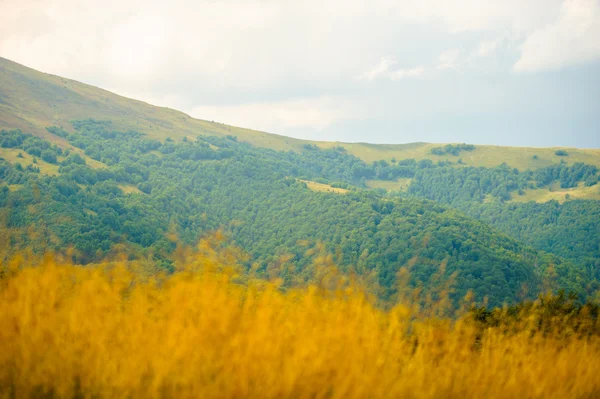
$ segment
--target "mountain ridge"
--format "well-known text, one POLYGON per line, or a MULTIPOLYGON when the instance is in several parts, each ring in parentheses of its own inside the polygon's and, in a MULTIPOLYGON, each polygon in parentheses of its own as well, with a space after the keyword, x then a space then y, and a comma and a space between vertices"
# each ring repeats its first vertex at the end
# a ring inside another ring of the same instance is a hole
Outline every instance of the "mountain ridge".
POLYGON ((115 129, 140 131, 155 139, 194 137, 200 134, 223 136, 232 135, 252 145, 279 150, 289 150, 302 151, 306 145, 315 145, 321 148, 341 147, 367 162, 408 158, 438 160, 461 161, 464 165, 492 167, 505 162, 510 166, 521 169, 545 167, 563 160, 568 163, 581 162, 600 166, 600 149, 587 149, 564 147, 518 147, 487 145, 476 145, 475 151, 465 152, 458 155, 446 154, 442 156, 432 154, 433 149, 447 144, 418 142, 401 144, 350 143, 327 141, 310 141, 198 119, 171 108, 155 106, 146 102, 121 96, 104 89, 55 75, 44 73, 7 59, 0 56, 0 128, 9 129, 18 128, 66 146, 66 143, 47 133, 45 128, 54 125, 70 130, 70 121, 88 118, 112 120, 115 129), (567 158, 555 154, 558 149, 565 149, 570 154, 567 158))

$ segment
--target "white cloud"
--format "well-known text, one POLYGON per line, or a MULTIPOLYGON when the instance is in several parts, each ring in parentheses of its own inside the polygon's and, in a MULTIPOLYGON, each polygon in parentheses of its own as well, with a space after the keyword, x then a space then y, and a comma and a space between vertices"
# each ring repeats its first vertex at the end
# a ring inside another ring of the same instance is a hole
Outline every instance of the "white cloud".
POLYGON ((521 48, 521 57, 513 68, 517 71, 524 72, 559 68, 589 62, 600 58, 600 2, 596 0, 566 0, 561 7, 560 15, 554 23, 536 30, 526 39, 521 48))
POLYGON ((169 48, 172 42, 171 38, 174 28, 170 20, 164 21, 159 15, 147 14, 133 16, 117 26, 109 33, 107 43, 105 47, 105 67, 121 80, 146 82, 150 79, 155 78, 157 74, 167 64, 165 55, 169 53, 169 48))
POLYGON ((527 32, 546 23, 555 15, 557 7, 562 0, 511 0, 493 1, 471 0, 426 0, 416 1, 406 0, 402 1, 394 0, 374 0, 381 12, 391 15, 401 20, 407 20, 412 22, 429 24, 433 26, 441 23, 452 33, 460 32, 499 31, 508 29, 518 33, 527 32))
POLYGON ((460 54, 461 54, 460 50, 456 49, 451 49, 442 53, 439 57, 438 62, 437 69, 442 70, 451 69, 455 68, 459 66, 459 62, 458 62, 460 54))
POLYGON ((363 113, 349 101, 328 97, 288 100, 280 102, 265 102, 234 105, 205 105, 192 108, 188 113, 194 117, 270 132, 277 132, 285 130, 305 128, 319 132, 337 121, 359 118, 363 113))
MULTIPOLYGON (((433 31, 441 35, 467 31, 503 32, 511 31, 518 35, 537 29, 556 18, 560 9, 558 0, 508 0, 500 1, 458 0, 450 2, 446 0, 308 0, 299 2, 292 0, 171 0, 104 0, 101 7, 90 0, 0 0, 0 55, 48 72, 64 75, 104 86, 122 87, 131 91, 140 91, 152 86, 174 86, 177 82, 192 81, 207 91, 275 89, 295 82, 303 91, 307 82, 315 86, 337 84, 340 88, 358 75, 367 80, 415 77, 424 73, 414 66, 430 64, 425 56, 432 43, 426 43, 415 52, 413 43, 433 31), (382 54, 403 54, 401 63, 409 69, 399 69, 394 58, 384 58, 374 67, 368 63, 382 54), (410 28, 418 25, 428 29, 417 29, 418 35, 413 38, 410 28)), ((448 58, 440 63, 440 69, 453 67, 455 62, 448 58)))
POLYGON ((381 58, 378 64, 374 66, 371 70, 362 75, 362 78, 369 81, 372 81, 376 79, 387 75, 390 71, 390 67, 394 66, 398 62, 392 57, 381 57, 381 58))
MULTIPOLYGON (((415 112, 431 113, 431 103, 454 97, 459 82, 465 99, 475 96, 481 85, 493 85, 497 82, 510 83, 512 62, 522 44, 522 56, 514 69, 532 71, 594 60, 598 52, 598 0, 418 0, 170 0, 103 0, 101 5, 90 0, 0 0, 0 55, 31 67, 107 88, 150 102, 193 112, 195 116, 287 134, 289 129, 343 129, 336 122, 351 118, 360 113, 364 118, 391 121, 399 118, 399 98, 415 112)), ((512 104, 514 99, 507 94, 499 97, 490 114, 498 111, 501 101, 512 104)), ((441 118, 449 103, 456 105, 456 101, 444 101, 435 115, 441 118)), ((469 108, 461 106, 451 109, 448 114, 469 108)), ((471 106, 481 108, 482 99, 477 99, 471 106)), ((360 124, 353 122, 342 127, 351 129, 360 124)))
POLYGON ((408 78, 413 78, 421 76, 425 73, 425 69, 422 67, 415 67, 417 68, 407 69, 399 69, 392 72, 391 72, 390 76, 392 80, 398 80, 408 78))
POLYGON ((478 46, 473 55, 476 57, 485 58, 494 56, 500 42, 500 38, 495 40, 487 41, 480 42, 478 46))
MULTIPOLYGON (((446 0, 308 0, 299 2, 292 0, 171 0, 104 0, 100 6, 90 0, 1 0, 0 25, 0 54, 39 69, 101 84, 139 90, 154 84, 180 78, 204 83, 205 89, 218 90, 233 88, 245 90, 281 86, 282 82, 342 82, 371 70, 365 79, 376 79, 394 59, 383 60, 382 70, 373 69, 369 62, 381 54, 397 54, 420 38, 398 30, 405 26, 422 25, 429 28, 420 32, 505 31, 523 32, 538 28, 555 17, 557 0, 506 0, 502 1, 458 0, 450 2, 446 0)), ((422 56, 428 48, 425 44, 419 51, 409 53, 403 64, 421 65, 427 62, 422 56)))
POLYGON ((397 62, 394 57, 387 56, 381 57, 379 63, 360 77, 362 80, 373 81, 379 79, 399 80, 409 78, 415 78, 421 76, 425 73, 425 69, 422 67, 417 67, 405 69, 400 68, 396 68, 397 62))

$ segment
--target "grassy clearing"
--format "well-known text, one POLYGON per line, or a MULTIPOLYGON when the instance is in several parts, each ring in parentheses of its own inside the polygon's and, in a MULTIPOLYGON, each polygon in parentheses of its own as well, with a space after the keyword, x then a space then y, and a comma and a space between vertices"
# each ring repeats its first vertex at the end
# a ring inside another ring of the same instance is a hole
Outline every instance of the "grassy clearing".
POLYGON ((562 203, 568 200, 566 195, 568 195, 570 199, 583 199, 600 200, 600 185, 597 184, 593 186, 587 187, 580 183, 579 187, 565 189, 560 187, 559 183, 554 183, 550 188, 532 189, 528 189, 524 190, 525 194, 521 196, 513 192, 511 202, 526 202, 533 201, 541 203, 555 200, 562 203))
POLYGON ((476 166, 493 167, 505 162, 510 166, 520 170, 540 168, 560 163, 561 160, 569 164, 580 162, 593 165, 600 166, 600 150, 594 149, 578 149, 570 148, 566 149, 570 156, 562 157, 558 156, 554 153, 560 148, 542 148, 520 147, 484 146, 476 146, 476 150, 469 152, 462 152, 458 158, 462 158, 463 162, 467 165, 476 166))
POLYGON ((24 186, 21 184, 11 184, 13 185, 8 185, 9 190, 12 192, 14 192, 19 190, 24 186))
POLYGON ((460 158, 465 166, 472 166, 495 167, 504 163, 520 170, 539 168, 559 163, 563 160, 568 164, 579 162, 600 166, 600 149, 579 149, 567 148, 569 156, 563 157, 557 156, 555 153, 558 148, 540 148, 476 145, 475 151, 462 151, 458 156, 448 155, 438 156, 431 154, 431 149, 445 144, 416 143, 393 145, 381 145, 361 143, 352 144, 338 143, 326 143, 314 142, 321 147, 328 148, 339 146, 344 147, 348 152, 368 162, 383 159, 391 163, 393 159, 408 159, 412 158, 418 160, 429 159, 435 162, 440 161, 448 161, 456 164, 460 158))
POLYGON ((143 194, 143 192, 133 185, 123 184, 119 184, 118 186, 124 194, 143 194))
POLYGON ((301 180, 299 181, 304 182, 307 186, 307 188, 315 192, 329 192, 339 194, 344 194, 350 191, 346 189, 331 187, 330 185, 319 183, 312 181, 305 180, 301 180))
POLYGON ((382 188, 389 192, 398 191, 403 191, 407 190, 412 180, 411 178, 400 178, 394 181, 374 180, 367 180, 367 186, 371 188, 382 188))
MULTIPOLYGON (((12 164, 20 163, 24 168, 31 164, 39 168, 41 174, 54 176, 59 174, 59 164, 51 164, 44 161, 39 158, 36 158, 37 164, 33 164, 34 157, 27 153, 22 149, 6 148, 0 148, 0 156, 12 164), (20 153, 22 157, 18 157, 20 153)), ((79 153, 86 162, 86 164, 95 169, 106 168, 106 165, 87 156, 81 150, 77 149, 76 153, 79 153)), ((58 157, 58 162, 64 161, 64 157, 58 157)))
POLYGON ((36 158, 38 164, 34 164, 33 161, 34 157, 27 153, 21 149, 5 148, 0 148, 0 156, 9 162, 13 164, 20 163, 24 168, 29 165, 35 166, 39 168, 41 174, 48 175, 58 175, 59 166, 45 162, 39 158, 36 158), (22 158, 17 155, 21 154, 22 158))
POLYGON ((109 167, 105 164, 99 161, 93 159, 86 155, 85 155, 84 151, 78 148, 72 147, 71 148, 70 146, 71 152, 75 152, 79 154, 85 161, 87 165, 94 169, 99 169, 106 168, 109 167))

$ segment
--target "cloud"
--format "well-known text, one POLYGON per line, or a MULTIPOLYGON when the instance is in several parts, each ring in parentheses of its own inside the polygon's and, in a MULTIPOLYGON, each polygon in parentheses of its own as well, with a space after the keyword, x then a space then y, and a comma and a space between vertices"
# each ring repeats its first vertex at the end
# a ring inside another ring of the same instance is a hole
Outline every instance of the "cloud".
POLYGON ((390 73, 390 76, 392 80, 398 80, 408 78, 413 78, 421 76, 425 73, 425 69, 422 67, 414 67, 416 68, 406 69, 399 69, 394 71, 390 73))
MULTIPOLYGON (((324 96, 323 87, 344 91, 350 81, 362 75, 364 80, 376 80, 385 75, 405 78, 419 76, 418 66, 432 63, 427 57, 428 49, 439 53, 438 43, 448 35, 458 32, 527 32, 538 28, 556 17, 558 0, 505 0, 500 2, 428 0, 308 0, 300 2, 292 0, 175 0, 168 2, 157 0, 104 0, 101 8, 89 0, 2 0, 0 16, 0 54, 33 67, 100 85, 139 91, 151 85, 157 90, 190 90, 190 82, 194 82, 194 96, 228 91, 266 93, 288 88, 291 96, 324 96), (371 62, 382 54, 395 54, 410 73, 393 73, 395 58, 383 58, 374 68, 371 62), (417 41, 422 47, 415 50, 417 41)), ((450 67, 450 61, 440 67, 450 67)))
POLYGON ((407 68, 409 69, 396 68, 397 62, 394 57, 387 56, 381 57, 379 63, 360 77, 361 80, 372 81, 379 79, 399 80, 409 78, 415 78, 421 76, 425 73, 425 68, 421 67, 407 68))
POLYGON ((165 56, 169 51, 172 42, 171 38, 174 28, 171 21, 163 21, 159 15, 147 14, 133 16, 115 27, 110 33, 105 48, 105 65, 119 80, 137 81, 146 82, 156 76, 158 71, 165 71, 165 56))
POLYGON ((101 7, 88 0, 3 0, 0 16, 0 55, 49 72, 71 76, 98 84, 127 87, 139 90, 158 81, 191 80, 203 82, 205 90, 273 88, 296 81, 302 90, 310 84, 337 82, 339 87, 371 67, 370 62, 382 54, 402 54, 402 65, 421 65, 427 62, 422 56, 435 42, 428 31, 445 37, 449 32, 510 30, 521 31, 545 24, 556 0, 484 2, 477 0, 432 0, 415 2, 411 0, 308 0, 300 2, 291 0, 175 0, 168 2, 157 0, 104 0, 101 7), (416 52, 411 49, 417 40, 425 46, 416 52))
POLYGON ((293 129, 305 129, 317 132, 321 131, 336 122, 360 117, 362 112, 350 102, 346 100, 327 97, 296 99, 279 102, 264 102, 230 105, 203 105, 192 108, 188 113, 193 117, 227 123, 233 125, 271 132, 276 132, 293 129))
POLYGON ((545 25, 554 15, 562 0, 513 0, 493 1, 471 0, 424 0, 420 1, 400 0, 373 0, 381 11, 402 21, 409 21, 421 24, 427 24, 431 26, 442 25, 451 33, 470 32, 482 32, 510 30, 518 33, 527 32, 537 27, 545 25))
MULTIPOLYGON (((381 57, 379 62, 371 69, 360 76, 360 80, 373 81, 379 79, 388 79, 394 81, 405 79, 422 77, 427 74, 432 74, 435 70, 442 71, 458 68, 462 64, 461 59, 462 51, 458 49, 450 49, 444 51, 439 55, 435 65, 428 68, 421 66, 410 68, 400 68, 396 67, 398 63, 394 57, 388 56, 381 57)), ((476 52, 479 56, 488 55, 495 50, 496 42, 489 42, 487 43, 481 43, 476 52)))
POLYGON ((392 57, 381 57, 380 62, 370 70, 362 75, 362 78, 365 80, 372 81, 378 78, 388 75, 390 71, 390 68, 394 66, 398 62, 392 57))
POLYGON ((437 68, 439 70, 453 69, 459 66, 458 60, 461 53, 459 49, 452 49, 445 51, 439 56, 437 68))
MULTIPOLYGON (((539 91, 524 93, 530 75, 516 76, 512 71, 534 71, 593 61, 598 51, 598 0, 514 0, 492 1, 470 0, 193 0, 103 0, 101 6, 90 0, 0 0, 0 55, 42 71, 65 76, 157 104, 193 112, 195 116, 286 134, 324 134, 332 129, 358 129, 355 115, 360 114, 368 121, 385 121, 390 130, 401 129, 399 109, 424 121, 440 118, 440 127, 454 114, 482 111, 486 102, 494 102, 484 112, 505 117, 515 104, 538 104, 539 91)), ((586 109, 598 101, 598 91, 589 91, 588 97, 572 92, 570 98, 580 98, 579 108, 586 109)), ((565 92, 564 75, 544 74, 545 83, 565 92)), ((587 69, 592 81, 600 75, 594 65, 587 69)), ((410 128, 418 136, 422 124, 415 122, 410 128)), ((368 130, 373 139, 381 132, 368 130)), ((556 74, 570 73, 557 69, 556 74)))
POLYGON ((495 55, 496 51, 501 40, 499 38, 495 40, 487 41, 480 42, 477 48, 473 54, 473 56, 483 58, 491 57, 495 55))
POLYGON ((521 57, 514 66, 514 70, 520 72, 527 72, 550 69, 556 69, 600 59, 600 2, 596 0, 566 0, 562 5, 559 17, 551 24, 536 30, 525 40, 521 47, 521 57))

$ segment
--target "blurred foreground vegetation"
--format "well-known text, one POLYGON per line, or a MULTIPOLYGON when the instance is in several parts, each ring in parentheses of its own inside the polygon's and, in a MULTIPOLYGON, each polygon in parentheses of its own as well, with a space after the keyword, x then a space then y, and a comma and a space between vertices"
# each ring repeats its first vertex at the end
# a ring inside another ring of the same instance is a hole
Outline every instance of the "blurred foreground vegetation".
POLYGON ((472 398, 597 398, 600 394, 600 326, 597 306, 578 304, 566 295, 542 297, 536 301, 496 310, 470 307, 470 297, 464 298, 462 310, 448 318, 447 295, 442 293, 437 300, 419 305, 419 290, 407 290, 395 305, 384 308, 376 304, 377 299, 365 292, 365 282, 341 275, 331 265, 318 267, 312 283, 284 290, 279 279, 267 282, 241 270, 238 251, 213 240, 204 240, 194 249, 177 249, 174 274, 158 273, 152 261, 113 260, 84 267, 71 265, 65 258, 20 256, 1 265, 0 290, 0 398, 100 398, 109 397, 148 398, 472 398))

